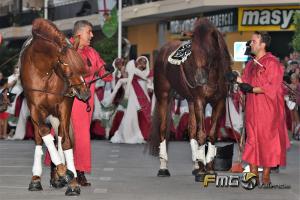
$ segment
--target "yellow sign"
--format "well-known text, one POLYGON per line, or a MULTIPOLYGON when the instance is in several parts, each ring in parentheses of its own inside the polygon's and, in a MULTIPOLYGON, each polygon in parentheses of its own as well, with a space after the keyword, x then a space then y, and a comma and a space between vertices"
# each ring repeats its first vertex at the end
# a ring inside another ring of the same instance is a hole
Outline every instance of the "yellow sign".
POLYGON ((300 6, 286 6, 282 7, 251 7, 239 8, 238 17, 238 31, 287 31, 296 30, 293 24, 293 17, 295 12, 300 12, 300 6))

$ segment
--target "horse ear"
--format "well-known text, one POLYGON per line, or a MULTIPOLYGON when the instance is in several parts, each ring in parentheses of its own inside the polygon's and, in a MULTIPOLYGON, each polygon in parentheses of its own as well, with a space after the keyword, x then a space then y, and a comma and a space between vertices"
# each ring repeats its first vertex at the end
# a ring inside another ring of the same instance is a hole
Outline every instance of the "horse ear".
POLYGON ((80 35, 76 35, 78 36, 74 36, 74 42, 73 46, 76 51, 77 51, 78 47, 79 47, 80 39, 80 35))

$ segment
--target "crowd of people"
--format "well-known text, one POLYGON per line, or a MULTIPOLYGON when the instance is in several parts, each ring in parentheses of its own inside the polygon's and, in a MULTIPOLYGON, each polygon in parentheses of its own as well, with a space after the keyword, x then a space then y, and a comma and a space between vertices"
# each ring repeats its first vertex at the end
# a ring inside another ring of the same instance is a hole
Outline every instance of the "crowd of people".
POLYGON ((299 109, 300 103, 300 81, 299 83, 300 77, 300 53, 296 52, 290 54, 290 56, 286 56, 284 60, 282 60, 282 62, 285 67, 285 77, 284 75, 286 92, 285 95, 285 99, 287 108, 287 122, 288 128, 292 134, 293 139, 298 140, 300 140, 300 107, 299 109))
MULTIPOLYGON (((254 61, 250 61, 242 75, 238 80, 240 89, 236 88, 234 93, 227 98, 226 113, 220 121, 217 136, 219 140, 228 139, 233 140, 239 138, 244 127, 243 114, 245 110, 246 116, 245 126, 247 137, 243 159, 250 164, 250 171, 257 174, 257 166, 264 166, 263 183, 270 183, 270 167, 285 164, 285 151, 279 151, 280 156, 275 158, 269 155, 252 153, 264 151, 261 147, 274 148, 274 153, 279 149, 286 149, 288 142, 284 131, 285 126, 281 126, 281 121, 286 119, 286 125, 295 139, 299 141, 300 125, 300 85, 299 81, 300 75, 300 54, 295 52, 281 62, 285 67, 285 81, 279 80, 283 75, 278 59, 266 52, 265 46, 269 45, 268 37, 259 33, 255 33, 251 41, 252 50, 256 55, 256 59, 265 66, 260 69, 256 69, 257 65, 254 61), (284 97, 285 103, 283 107, 276 107, 276 102, 281 102, 281 92, 276 93, 278 87, 284 88, 284 97), (240 101, 243 92, 247 97, 245 109, 242 101, 240 101), (253 70, 258 70, 260 74, 266 74, 254 79, 253 70), (279 112, 283 118, 277 118, 278 123, 274 125, 274 118, 279 112), (261 139, 264 143, 267 136, 270 145, 259 145, 261 139), (270 117, 265 117, 264 113, 266 108, 270 109, 270 117), (287 143, 275 145, 278 138, 287 143), (271 125, 267 131, 271 135, 266 134, 266 123, 271 125), (269 84, 267 80, 272 81, 277 84, 269 84), (252 128, 254 123, 259 129, 252 128), (265 121, 265 123, 258 122, 257 120, 265 121), (264 116, 264 120, 262 120, 260 116, 264 116), (269 98, 261 98, 266 96, 269 98)), ((155 102, 155 96, 153 92, 153 75, 148 58, 143 55, 134 60, 116 58, 113 63, 114 70, 113 74, 99 80, 90 86, 91 94, 89 104, 93 108, 91 112, 86 112, 86 104, 75 98, 71 118, 72 130, 74 137, 74 162, 79 181, 82 186, 90 186, 83 173, 91 171, 91 148, 90 138, 97 138, 108 139, 113 143, 127 143, 131 144, 144 143, 148 140, 151 127, 151 116, 155 102)), ((0 139, 19 140, 27 138, 33 138, 33 131, 30 125, 30 113, 23 95, 19 75, 19 67, 17 64, 12 75, 6 78, 0 72, 0 91, 3 95, 3 101, 8 107, 0 111, 0 139), (15 97, 10 97, 10 93, 15 97)), ((94 49, 90 46, 90 42, 93 37, 92 24, 83 20, 75 23, 71 43, 79 42, 78 51, 82 58, 89 73, 85 78, 87 82, 106 73, 104 66, 105 62, 94 49)), ((171 124, 171 140, 189 140, 187 132, 188 128, 188 108, 187 101, 179 98, 174 100, 171 124)), ((212 113, 210 105, 205 108, 206 122, 208 129, 212 113)))

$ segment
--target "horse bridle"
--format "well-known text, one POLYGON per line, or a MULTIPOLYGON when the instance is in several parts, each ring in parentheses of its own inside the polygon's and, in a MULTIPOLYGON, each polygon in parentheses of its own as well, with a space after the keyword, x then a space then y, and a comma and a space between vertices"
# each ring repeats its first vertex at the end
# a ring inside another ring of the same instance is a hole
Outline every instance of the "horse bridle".
POLYGON ((58 77, 62 79, 64 83, 64 88, 62 92, 55 92, 49 91, 46 89, 41 89, 29 88, 25 88, 28 90, 45 93, 55 95, 55 96, 70 97, 72 98, 76 96, 76 92, 73 92, 75 91, 71 89, 73 88, 80 85, 85 85, 86 83, 82 77, 81 76, 82 81, 80 83, 76 84, 71 84, 69 80, 72 77, 70 76, 65 75, 62 69, 58 67, 58 65, 62 65, 66 66, 70 65, 64 62, 59 58, 58 58, 56 63, 53 68, 52 68, 50 73, 48 72, 45 74, 49 77, 47 79, 48 81, 54 72, 58 77), (63 72, 59 73, 59 70, 63 72))
POLYGON ((71 90, 78 86, 82 85, 86 85, 87 86, 85 81, 83 77, 81 76, 80 75, 81 82, 77 84, 72 84, 70 81, 70 80, 72 77, 72 75, 68 76, 69 75, 64 74, 64 72, 62 72, 63 75, 55 71, 59 70, 63 71, 62 69, 57 67, 59 65, 67 66, 70 65, 64 62, 59 58, 58 57, 57 64, 54 68, 55 73, 64 81, 64 93, 63 91, 64 96, 70 97, 74 97, 76 96, 76 92, 73 91, 75 90, 71 90), (65 92, 69 90, 69 92, 65 92))

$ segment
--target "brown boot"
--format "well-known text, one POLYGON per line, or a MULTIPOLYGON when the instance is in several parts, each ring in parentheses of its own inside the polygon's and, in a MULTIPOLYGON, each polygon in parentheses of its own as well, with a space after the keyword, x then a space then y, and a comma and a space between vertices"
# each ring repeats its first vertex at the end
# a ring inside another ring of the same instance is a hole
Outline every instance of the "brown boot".
POLYGON ((77 173, 77 180, 80 185, 85 187, 86 186, 91 186, 91 183, 87 182, 87 180, 83 171, 76 171, 77 173))
POLYGON ((250 172, 256 175, 256 180, 258 186, 259 184, 259 179, 258 166, 254 165, 255 164, 250 164, 250 172))
POLYGON ((270 178, 270 174, 271 168, 269 167, 264 167, 263 170, 263 174, 262 181, 263 185, 269 185, 271 182, 270 178))

